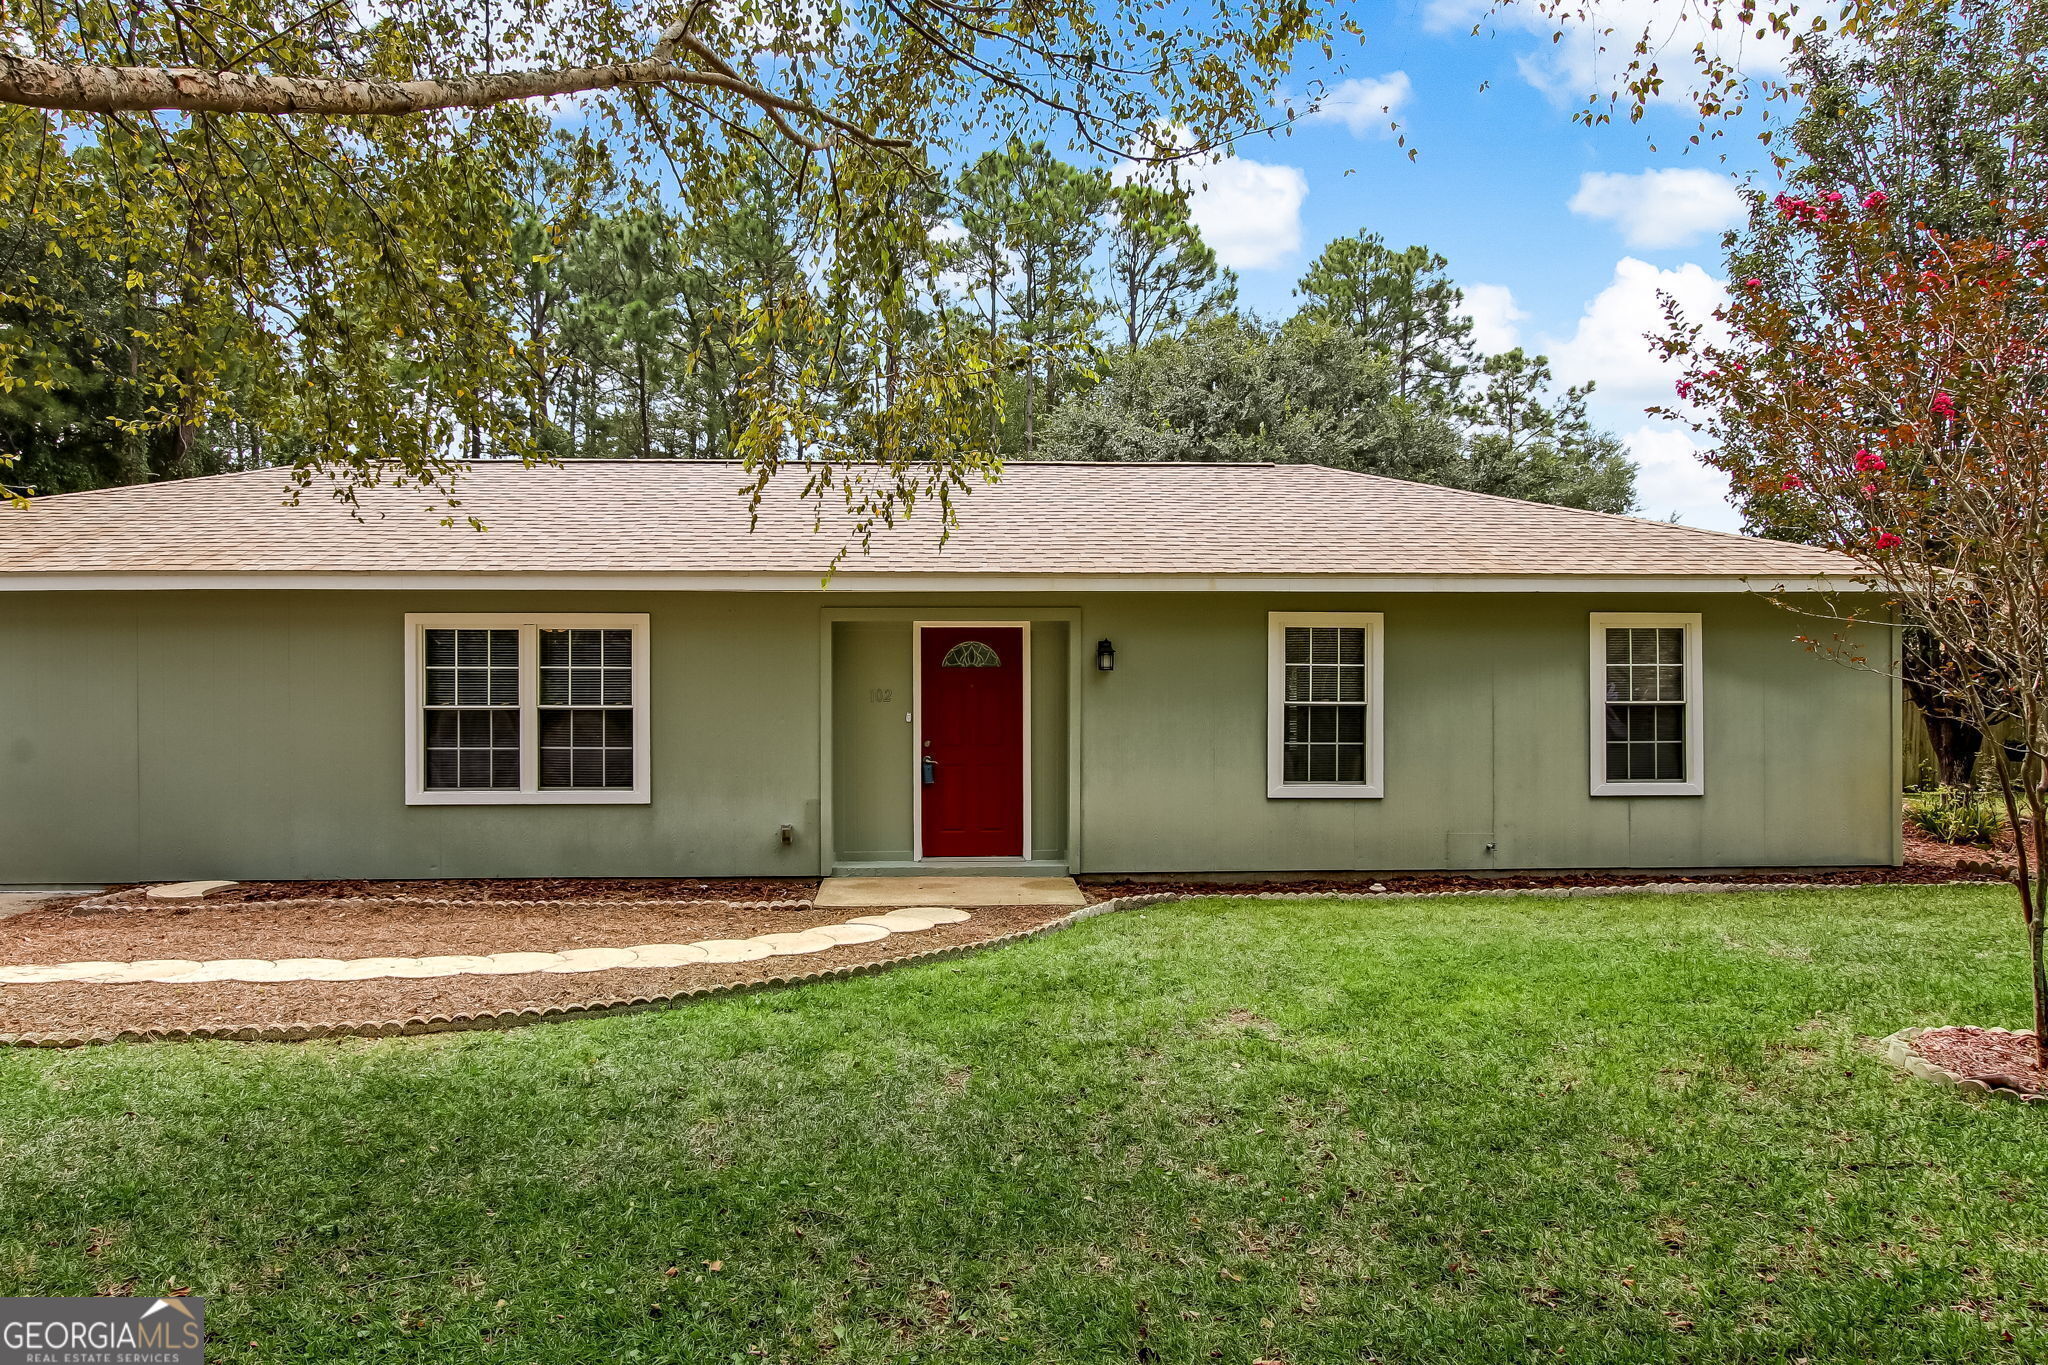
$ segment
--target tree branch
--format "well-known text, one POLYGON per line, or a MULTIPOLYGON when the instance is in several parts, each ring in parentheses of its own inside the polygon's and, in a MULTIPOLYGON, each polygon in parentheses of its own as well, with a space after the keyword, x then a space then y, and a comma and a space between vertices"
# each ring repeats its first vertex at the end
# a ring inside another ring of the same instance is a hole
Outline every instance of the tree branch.
MULTIPOLYGON (((64 63, 0 52, 0 103, 51 110, 102 113, 133 111, 280 115, 393 116, 456 108, 483 108, 504 103, 620 88, 683 85, 723 90, 768 112, 823 124, 853 142, 877 149, 903 149, 909 141, 881 136, 815 106, 776 94, 743 78, 721 61, 721 70, 705 71, 677 64, 665 56, 606 65, 509 72, 482 76, 404 81, 285 76, 187 68, 110 66, 64 63)), ((816 148, 821 147, 784 125, 785 133, 816 148)), ((665 35, 664 50, 673 51, 674 39, 665 35)))

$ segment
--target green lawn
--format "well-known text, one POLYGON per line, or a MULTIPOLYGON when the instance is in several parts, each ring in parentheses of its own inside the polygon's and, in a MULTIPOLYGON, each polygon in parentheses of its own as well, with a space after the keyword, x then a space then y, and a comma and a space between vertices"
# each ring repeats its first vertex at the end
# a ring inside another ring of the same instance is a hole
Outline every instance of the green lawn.
POLYGON ((1866 1041, 1912 1023, 2024 1023, 2021 944, 2006 890, 1889 888, 1825 893, 1364 903, 1189 903, 1108 916, 1032 944, 892 974, 621 1019, 417 1040, 271 1046, 182 1044, 0 1055, 0 1293, 70 1294, 183 1285, 208 1296, 214 1361, 1014 1361, 1018 1362, 2037 1361, 2048 1359, 2048 1113, 1965 1101, 1892 1072, 1866 1041))

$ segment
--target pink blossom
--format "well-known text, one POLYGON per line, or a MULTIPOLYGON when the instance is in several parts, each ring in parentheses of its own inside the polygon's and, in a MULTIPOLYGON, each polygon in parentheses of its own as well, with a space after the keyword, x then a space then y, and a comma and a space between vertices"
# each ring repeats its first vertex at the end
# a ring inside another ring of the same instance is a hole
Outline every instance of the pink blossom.
POLYGON ((1887 468, 1886 460, 1866 449, 1858 449, 1855 455, 1855 468, 1861 472, 1880 472, 1887 468))
POLYGON ((1787 220, 1792 221, 1823 217, 1824 215, 1806 200, 1786 195, 1780 193, 1773 202, 1787 220))
POLYGON ((1874 496, 1878 490, 1874 484, 1863 484, 1860 489, 1861 494, 1866 497, 1874 496))
POLYGON ((1892 548, 1902 543, 1901 538, 1894 533, 1886 531, 1879 534, 1873 543, 1873 548, 1880 550, 1892 548))
POLYGON ((1872 190, 1862 201, 1862 207, 1866 209, 1874 209, 1880 207, 1888 201, 1888 195, 1882 191, 1872 190))
POLYGON ((1804 482, 1797 474, 1786 476, 1782 482, 1781 488, 1786 491, 1795 491, 1805 488, 1804 482))
POLYGON ((1690 380, 1679 380, 1675 386, 1677 396, 1681 399, 1689 399, 1694 386, 1690 380))
POLYGON ((2048 247, 2048 239, 2038 239, 2025 244, 2026 248, 2032 250, 2048 247))
POLYGON ((1935 415, 1952 419, 1957 415, 1953 399, 1950 394, 1945 391, 1936 391, 1931 401, 1931 409, 1935 415))
POLYGON ((1829 203, 1840 203, 1843 199, 1843 195, 1838 192, 1830 192, 1825 197, 1829 203))
POLYGON ((1749 277, 1744 280, 1744 287, 1751 290, 1757 289, 1761 287, 1762 281, 1757 277, 1749 277))

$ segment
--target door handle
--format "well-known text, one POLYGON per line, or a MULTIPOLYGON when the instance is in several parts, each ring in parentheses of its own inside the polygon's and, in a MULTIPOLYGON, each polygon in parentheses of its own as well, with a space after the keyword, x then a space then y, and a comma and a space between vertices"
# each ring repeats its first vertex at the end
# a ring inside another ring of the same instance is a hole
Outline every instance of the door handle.
POLYGON ((937 765, 935 759, 929 755, 923 755, 921 764, 922 778, 922 785, 929 786, 935 784, 937 765))

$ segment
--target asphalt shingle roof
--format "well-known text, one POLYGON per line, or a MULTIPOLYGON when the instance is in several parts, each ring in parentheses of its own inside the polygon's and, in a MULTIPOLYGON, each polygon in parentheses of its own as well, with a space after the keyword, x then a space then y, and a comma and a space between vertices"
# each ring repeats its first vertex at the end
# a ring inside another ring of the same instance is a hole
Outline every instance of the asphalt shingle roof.
MULTIPOLYGON (((942 546, 934 508, 877 533, 869 554, 852 553, 839 568, 846 576, 1381 576, 1385 575, 1790 576, 1854 574, 1852 561, 1828 551, 1651 521, 1592 513, 1305 465, 1011 463, 1000 480, 958 499, 960 526, 942 546)), ((40 498, 25 509, 0 508, 0 575, 168 574, 543 574, 820 575, 846 539, 846 524, 829 512, 819 528, 792 475, 777 477, 751 530, 740 470, 725 462, 592 460, 553 467, 474 465, 460 484, 461 512, 481 518, 488 530, 439 524, 446 510, 420 490, 363 490, 360 520, 316 489, 292 507, 284 472, 268 470, 40 498)))

